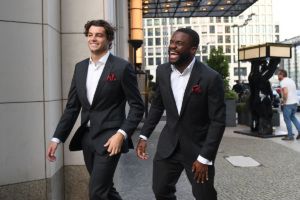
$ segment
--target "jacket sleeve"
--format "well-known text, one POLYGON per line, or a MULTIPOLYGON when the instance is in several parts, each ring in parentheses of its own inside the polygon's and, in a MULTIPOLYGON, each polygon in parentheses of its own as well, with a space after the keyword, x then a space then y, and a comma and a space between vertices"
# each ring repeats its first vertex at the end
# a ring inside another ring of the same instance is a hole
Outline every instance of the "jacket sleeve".
POLYGON ((68 96, 68 100, 64 111, 62 115, 55 131, 53 137, 58 138, 61 142, 65 142, 65 141, 69 135, 78 117, 79 113, 81 109, 81 104, 78 98, 77 93, 75 77, 76 77, 76 66, 75 69, 72 80, 68 96))
POLYGON ((222 138, 224 132, 225 126, 225 112, 224 91, 223 81, 219 75, 217 75, 211 79, 208 88, 208 108, 209 126, 207 135, 204 144, 199 153, 201 156, 209 160, 214 160, 216 156, 218 148, 222 138))
POLYGON ((126 132, 126 134, 130 137, 142 119, 144 112, 144 105, 138 88, 137 79, 136 75, 131 64, 128 63, 125 68, 122 79, 122 87, 126 97, 126 99, 130 107, 130 109, 127 117, 124 121, 120 128, 121 129, 126 132))
POLYGON ((159 66, 156 71, 156 88, 155 93, 153 98, 148 116, 141 130, 141 135, 142 135, 148 138, 150 137, 153 131, 160 120, 163 113, 165 109, 162 99, 160 90, 159 79, 159 71, 158 73, 159 66))

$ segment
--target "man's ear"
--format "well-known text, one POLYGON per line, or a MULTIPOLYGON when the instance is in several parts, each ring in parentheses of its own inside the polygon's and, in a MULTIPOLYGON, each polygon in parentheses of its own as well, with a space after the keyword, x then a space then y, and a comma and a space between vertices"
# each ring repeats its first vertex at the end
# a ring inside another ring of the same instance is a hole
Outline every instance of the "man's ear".
POLYGON ((199 47, 192 47, 191 49, 191 53, 194 54, 196 54, 196 52, 198 48, 199 47))

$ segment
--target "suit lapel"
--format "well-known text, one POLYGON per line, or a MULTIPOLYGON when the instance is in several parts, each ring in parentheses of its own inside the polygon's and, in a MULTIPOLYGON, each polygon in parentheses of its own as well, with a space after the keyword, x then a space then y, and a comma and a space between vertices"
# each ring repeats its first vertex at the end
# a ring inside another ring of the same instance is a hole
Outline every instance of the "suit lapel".
POLYGON ((110 54, 105 65, 102 73, 97 86, 94 96, 93 101, 91 106, 93 107, 95 104, 96 103, 98 102, 100 98, 100 94, 102 89, 106 82, 106 79, 110 73, 112 69, 112 65, 113 55, 110 54))
POLYGON ((79 77, 80 77, 78 81, 79 81, 78 88, 79 86, 79 92, 80 90, 79 95, 80 93, 83 97, 83 101, 86 105, 87 106, 88 106, 89 108, 90 104, 87 98, 87 92, 86 85, 87 75, 89 63, 89 59, 86 59, 83 63, 82 65, 84 65, 78 69, 81 69, 81 71, 77 73, 79 73, 79 77))
POLYGON ((183 99, 180 115, 181 116, 187 104, 192 91, 192 87, 195 85, 199 84, 201 72, 200 74, 200 65, 198 61, 196 60, 192 70, 191 73, 189 80, 186 87, 183 99))
POLYGON ((170 94, 166 95, 170 97, 170 101, 169 101, 171 105, 173 108, 172 110, 176 111, 177 116, 179 116, 175 100, 173 92, 171 85, 171 71, 172 73, 171 65, 168 65, 167 69, 167 73, 165 73, 166 77, 165 77, 167 81, 166 80, 167 85, 166 83, 167 90, 169 93, 170 94))

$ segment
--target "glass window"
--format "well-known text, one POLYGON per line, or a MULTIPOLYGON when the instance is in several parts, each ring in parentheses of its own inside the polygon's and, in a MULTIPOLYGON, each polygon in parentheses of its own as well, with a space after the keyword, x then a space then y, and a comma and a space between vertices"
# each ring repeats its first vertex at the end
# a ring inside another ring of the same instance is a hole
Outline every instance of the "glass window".
POLYGON ((224 22, 224 23, 228 23, 229 21, 229 17, 225 17, 223 18, 224 22))
POLYGON ((192 18, 191 19, 191 23, 194 24, 198 24, 198 18, 194 18, 196 17, 192 18))
POLYGON ((189 24, 190 22, 190 18, 184 18, 184 20, 185 24, 189 24))
MULTIPOLYGON (((247 76, 247 68, 245 67, 240 67, 240 75, 243 76, 247 76)), ((238 76, 238 69, 236 66, 234 69, 234 76, 238 76)))
POLYGON ((279 25, 275 25, 275 33, 279 33, 279 25))
POLYGON ((221 17, 216 17, 216 21, 217 23, 221 23, 221 17))
POLYGON ((209 27, 209 32, 211 33, 215 33, 215 26, 211 25, 209 27))
POLYGON ((175 19, 174 18, 170 18, 169 21, 170 24, 173 25, 175 24, 175 19))
POLYGON ((230 33, 230 26, 225 26, 225 33, 230 33))
POLYGON ((177 24, 182 24, 183 23, 183 19, 181 18, 177 18, 177 24))
POLYGON ((153 56, 153 48, 148 48, 148 56, 153 56))
POLYGON ((147 19, 147 26, 152 26, 153 24, 153 23, 152 19, 147 19))
POLYGON ((156 49, 156 55, 161 55, 161 51, 162 52, 160 47, 156 47, 155 51, 156 49))
POLYGON ((163 35, 166 36, 168 35, 168 28, 167 27, 163 27, 163 35))
POLYGON ((227 62, 231 63, 231 56, 229 55, 225 55, 225 60, 226 58, 227 62))
POLYGON ((152 57, 150 58, 148 58, 148 65, 153 65, 154 64, 153 61, 154 61, 152 57))
POLYGON ((219 35, 217 36, 218 38, 218 43, 223 43, 223 35, 219 35))
POLYGON ((207 46, 202 46, 202 53, 206 54, 207 52, 207 46))
POLYGON ((231 46, 230 45, 226 45, 225 49, 225 53, 231 53, 231 46))
POLYGON ((153 36, 153 29, 152 28, 148 28, 148 36, 153 36))
POLYGON ((148 38, 148 46, 153 46, 153 38, 148 38))
POLYGON ((210 23, 214 23, 214 17, 210 17, 210 23))
POLYGON ((202 56, 202 60, 203 62, 207 62, 208 58, 208 56, 202 56))
POLYGON ((155 28, 155 36, 160 36, 161 34, 160 28, 155 28))
POLYGON ((160 65, 161 63, 161 58, 160 57, 156 57, 156 65, 160 65))
POLYGON ((157 25, 155 26, 160 25, 160 20, 158 19, 154 19, 154 25, 157 25))
POLYGON ((230 43, 231 41, 231 37, 228 35, 226 35, 225 38, 225 43, 230 43))
POLYGON ((161 45, 161 39, 159 38, 155 38, 155 45, 158 45, 156 46, 161 45))

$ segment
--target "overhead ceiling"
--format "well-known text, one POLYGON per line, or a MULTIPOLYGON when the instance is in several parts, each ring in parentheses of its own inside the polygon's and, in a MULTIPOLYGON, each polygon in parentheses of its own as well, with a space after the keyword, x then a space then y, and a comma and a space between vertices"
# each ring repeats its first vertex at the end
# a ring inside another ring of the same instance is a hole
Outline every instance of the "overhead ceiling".
POLYGON ((206 17, 237 16, 240 14, 258 0, 143 0, 143 18, 168 18, 191 17, 206 17))

